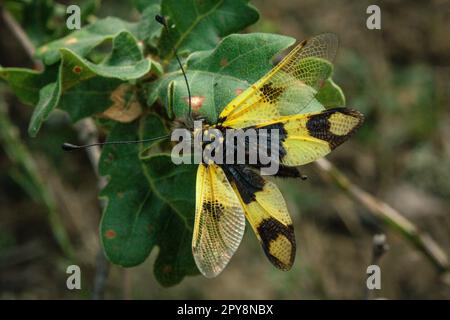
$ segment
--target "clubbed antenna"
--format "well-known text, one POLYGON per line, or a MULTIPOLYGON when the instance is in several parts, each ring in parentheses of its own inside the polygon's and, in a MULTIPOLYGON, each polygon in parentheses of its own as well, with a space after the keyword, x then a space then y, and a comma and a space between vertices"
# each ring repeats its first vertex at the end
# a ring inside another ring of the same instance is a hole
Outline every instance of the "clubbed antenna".
MULTIPOLYGON (((173 51, 174 49, 174 54, 182 72, 186 85, 188 93, 188 103, 189 107, 188 116, 188 124, 193 127, 192 110, 192 105, 190 88, 186 73, 179 57, 177 51, 177 49, 174 45, 173 51)), ((166 30, 169 37, 171 36, 169 28, 165 17, 160 15, 156 15, 155 18, 156 21, 165 27, 166 30)))
POLYGON ((114 144, 130 144, 147 142, 154 141, 162 139, 165 139, 171 137, 168 135, 163 135, 165 136, 161 136, 147 139, 128 141, 109 141, 100 143, 96 143, 84 145, 77 145, 65 142, 61 146, 64 151, 72 151, 84 149, 89 148, 94 146, 98 146, 114 144))

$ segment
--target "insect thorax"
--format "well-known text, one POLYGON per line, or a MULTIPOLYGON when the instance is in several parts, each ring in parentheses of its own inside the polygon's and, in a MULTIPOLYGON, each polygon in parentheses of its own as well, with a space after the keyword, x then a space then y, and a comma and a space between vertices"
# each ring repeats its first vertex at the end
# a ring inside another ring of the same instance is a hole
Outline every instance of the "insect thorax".
POLYGON ((272 161, 279 162, 280 156, 280 149, 284 151, 278 128, 256 128, 252 127, 243 129, 234 129, 218 125, 204 125, 201 129, 194 133, 194 138, 201 135, 201 148, 204 163, 208 164, 212 163, 221 164, 235 164, 254 165, 258 167, 265 165, 272 161))

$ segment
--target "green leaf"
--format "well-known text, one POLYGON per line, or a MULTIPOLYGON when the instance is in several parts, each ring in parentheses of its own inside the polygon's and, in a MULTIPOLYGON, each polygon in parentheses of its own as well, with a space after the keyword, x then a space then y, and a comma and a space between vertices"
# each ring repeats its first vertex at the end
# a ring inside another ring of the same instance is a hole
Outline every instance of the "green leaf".
POLYGON ((332 107, 345 106, 345 97, 343 92, 341 88, 335 84, 331 78, 328 78, 322 87, 317 94, 316 98, 320 103, 326 107, 332 107))
POLYGON ((160 36, 163 28, 163 26, 155 21, 155 16, 161 12, 161 8, 159 4, 152 4, 145 8, 143 12, 140 20, 138 24, 138 37, 144 41, 153 48, 157 48, 157 40, 160 36))
POLYGON ((106 58, 104 62, 97 64, 92 63, 76 54, 70 50, 64 48, 60 50, 61 56, 63 60, 63 67, 66 77, 65 83, 64 87, 69 87, 73 85, 71 81, 77 82, 83 80, 96 76, 100 76, 108 78, 117 78, 125 81, 139 78, 146 74, 150 70, 151 64, 150 59, 144 59, 140 50, 137 44, 137 40, 128 32, 125 31, 118 34, 113 41, 113 50, 109 57, 106 58), (77 73, 75 68, 79 68, 77 73))
POLYGON ((49 43, 39 48, 36 53, 36 57, 43 60, 45 64, 49 65, 55 63, 60 60, 60 56, 59 52, 61 48, 69 49, 79 56, 84 57, 95 47, 107 40, 113 39, 116 34, 122 31, 127 31, 137 34, 137 27, 136 23, 130 23, 114 17, 107 17, 107 18, 99 20, 91 25, 71 33, 65 37, 49 43))
POLYGON ((75 121, 81 118, 104 110, 112 105, 111 98, 115 91, 123 81, 140 78, 150 71, 151 64, 150 60, 144 59, 136 40, 128 31, 117 33, 113 40, 113 48, 111 53, 101 64, 94 64, 76 54, 72 51, 64 48, 60 50, 61 60, 59 72, 56 82, 42 89, 39 101, 34 111, 29 127, 29 134, 34 137, 50 113, 61 102, 61 108, 67 111, 75 121))
POLYGON ((123 99, 124 103, 126 103, 135 98, 133 87, 125 84, 120 80, 100 77, 95 77, 84 81, 63 92, 58 107, 68 113, 72 121, 75 122, 81 119, 104 111, 114 104, 113 100, 115 95, 119 99, 123 99), (126 86, 126 90, 121 89, 126 86))
POLYGON ((47 118, 52 110, 56 107, 59 101, 61 94, 61 85, 60 81, 58 81, 47 85, 40 90, 39 97, 39 101, 32 115, 28 129, 30 136, 35 137, 40 128, 42 124, 47 118))
POLYGON ((54 80, 58 69, 56 68, 49 68, 42 72, 24 68, 6 68, 0 67, 0 78, 1 78, 8 82, 14 92, 21 102, 30 105, 35 105, 39 99, 39 91, 46 85, 54 80))
POLYGON ((308 74, 307 78, 304 83, 309 86, 315 87, 317 84, 315 83, 316 79, 327 79, 332 76, 333 71, 333 67, 332 63, 327 60, 321 58, 315 57, 307 57, 301 59, 298 64, 298 68, 302 70, 307 70, 308 74), (315 66, 320 65, 321 67, 317 67, 311 70, 311 65, 315 66))
POLYGON ((192 231, 187 228, 185 223, 172 211, 165 212, 164 224, 160 225, 160 235, 159 242, 160 252, 155 262, 154 269, 154 273, 157 280, 164 286, 172 286, 181 282, 185 276, 199 275, 197 267, 193 258, 191 245, 192 241, 192 231))
MULTIPOLYGON (((125 145, 107 145, 103 149, 99 164, 99 171, 101 175, 108 177, 108 183, 101 192, 101 197, 107 201, 101 222, 100 231, 103 246, 108 259, 115 264, 127 267, 134 266, 143 262, 157 243, 161 230, 160 221, 163 215, 167 214, 167 207, 154 193, 150 188, 141 168, 139 156, 141 145, 137 144, 127 144, 125 145)), ((112 141, 124 139, 129 140, 134 140, 138 139, 139 122, 134 122, 130 124, 123 124, 117 123, 112 129, 107 141, 112 141)), ((152 126, 152 131, 147 132, 148 137, 158 136, 165 132, 162 122, 156 115, 149 115, 145 121, 152 126)))
POLYGON ((178 49, 180 53, 185 52, 192 52, 200 50, 208 50, 214 48, 221 38, 241 30, 256 22, 259 17, 257 10, 248 4, 248 0, 215 0, 205 1, 183 0, 163 0, 161 6, 162 14, 168 18, 168 23, 171 28, 169 36, 164 30, 161 38, 159 47, 163 57, 170 60, 172 57, 174 47, 178 49))
MULTIPOLYGON (((150 155, 140 159, 139 154, 153 145, 155 141, 141 145, 131 144, 117 146, 107 145, 103 150, 99 167, 100 174, 108 177, 108 183, 101 193, 101 197, 108 201, 103 215, 100 229, 102 242, 108 259, 115 264, 128 267, 142 263, 156 244, 160 249, 154 268, 155 276, 162 285, 169 286, 180 282, 185 276, 198 273, 191 251, 191 244, 195 198, 194 191, 196 166, 175 166, 168 155, 150 155)), ((130 140, 141 138, 150 138, 163 135, 165 130, 160 118, 151 113, 139 123, 123 124, 116 124, 108 137, 108 141, 123 139, 130 140)))
POLYGON ((153 5, 160 5, 161 1, 162 0, 133 0, 133 3, 137 10, 141 12, 145 11, 146 8, 153 5))
MULTIPOLYGON (((187 61, 187 74, 193 98, 193 111, 201 114, 211 123, 215 123, 219 114, 228 103, 239 94, 262 77, 273 67, 270 60, 275 54, 293 43, 294 39, 277 35, 255 33, 243 35, 231 35, 224 38, 214 50, 197 52, 190 55, 187 61)), ((156 96, 165 104, 169 117, 185 117, 188 112, 188 95, 187 88, 181 73, 177 71, 168 74, 149 86, 148 104, 154 103, 156 96)), ((306 101, 305 99, 311 99, 311 92, 298 92, 298 104, 308 106, 301 112, 311 112, 323 110, 322 98, 326 105, 341 105, 345 101, 341 91, 330 78, 333 72, 333 65, 326 60, 314 57, 310 57, 300 60, 299 65, 300 69, 304 63, 304 70, 308 70, 312 59, 314 65, 319 66, 312 71, 318 74, 311 74, 311 78, 328 78, 325 82, 321 93, 314 99, 306 101)), ((316 92, 313 88, 311 83, 306 83, 304 90, 316 92)))
POLYGON ((150 185, 159 198, 171 209, 164 214, 160 227, 161 237, 158 243, 160 248, 160 252, 155 263, 155 276, 162 285, 169 286, 179 283, 186 275, 193 275, 199 273, 194 261, 192 254, 191 244, 192 240, 192 230, 194 223, 196 165, 175 165, 171 160, 170 156, 165 154, 158 154, 144 157, 142 159, 144 171, 150 185))
POLYGON ((159 196, 162 199, 171 206, 186 223, 191 228, 192 228, 188 220, 193 219, 193 215, 195 203, 195 183, 196 165, 177 165, 172 162, 170 155, 164 154, 159 154, 141 158, 145 165, 145 169, 146 175, 152 187, 159 196))
POLYGON ((273 67, 272 58, 278 53, 294 44, 295 39, 290 37, 273 34, 261 33, 253 33, 251 34, 236 34, 228 36, 222 40, 215 49, 208 51, 197 52, 191 55, 188 60, 188 69, 200 70, 215 73, 224 76, 236 77, 249 83, 253 83, 263 76, 273 67))
MULTIPOLYGON (((214 50, 195 53, 190 56, 187 62, 187 73, 192 95, 201 99, 201 104, 193 107, 213 124, 217 119, 218 115, 228 102, 251 84, 255 82, 273 67, 271 61, 274 55, 294 43, 294 38, 271 34, 253 33, 255 34, 235 34, 224 38, 214 50)), ((152 85, 149 90, 150 94, 149 99, 154 99, 154 93, 158 92, 161 101, 166 104, 169 114, 173 112, 176 117, 182 117, 186 115, 188 110, 188 94, 184 80, 180 72, 168 74, 152 85), (168 90, 171 82, 174 90, 168 90)))

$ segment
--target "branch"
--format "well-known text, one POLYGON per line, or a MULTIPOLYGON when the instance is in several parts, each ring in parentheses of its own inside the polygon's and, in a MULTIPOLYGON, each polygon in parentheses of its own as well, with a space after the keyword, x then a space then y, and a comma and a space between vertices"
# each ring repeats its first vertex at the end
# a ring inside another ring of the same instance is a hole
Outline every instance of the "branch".
POLYGON ((103 252, 101 247, 96 258, 96 267, 94 281, 94 285, 92 295, 92 300, 104 300, 104 294, 106 285, 106 281, 108 277, 110 265, 103 252))
POLYGON ((2 13, 3 19, 5 23, 9 30, 10 30, 21 45, 25 52, 28 56, 31 61, 33 62, 36 69, 41 70, 44 68, 43 64, 41 61, 34 59, 35 48, 33 44, 25 32, 20 25, 3 6, 0 5, 0 10, 2 13))
POLYGON ((385 234, 377 234, 373 236, 372 249, 372 256, 371 265, 377 265, 381 257, 389 250, 389 246, 387 243, 385 234))
MULTIPOLYGON (((387 243, 385 234, 376 234, 373 236, 372 245, 372 252, 371 265, 379 265, 379 261, 384 254, 389 250, 389 246, 387 243)), ((366 282, 365 288, 366 292, 365 296, 366 300, 373 299, 374 297, 374 291, 369 289, 369 287, 366 282)))
MULTIPOLYGON (((78 137, 83 144, 93 144, 98 143, 98 132, 96 126, 94 122, 91 118, 85 118, 75 125, 75 128, 78 134, 78 137)), ((101 148, 98 146, 94 146, 85 149, 86 151, 92 166, 98 178, 99 182, 99 187, 102 188, 106 185, 106 179, 98 174, 98 165, 101 153, 101 148)))
MULTIPOLYGON (((109 272, 109 262, 104 255, 102 247, 100 248, 96 259, 96 266, 92 299, 97 300, 103 299, 106 282, 109 272)), ((98 132, 94 122, 91 118, 86 118, 81 121, 75 126, 80 140, 84 144, 93 144, 98 142, 98 132)), ((98 167, 101 151, 100 146, 94 146, 86 149, 91 164, 97 176, 99 190, 101 190, 107 183, 105 178, 99 175, 98 167)), ((104 200, 100 200, 100 205, 103 211, 105 204, 104 200)))
POLYGON ((439 272, 444 273, 450 272, 450 266, 448 258, 443 249, 432 239, 430 235, 422 231, 410 221, 390 206, 352 183, 345 175, 336 168, 327 160, 323 158, 316 161, 315 163, 324 177, 332 182, 339 187, 355 200, 367 208, 372 214, 397 231, 427 257, 433 264, 439 272))

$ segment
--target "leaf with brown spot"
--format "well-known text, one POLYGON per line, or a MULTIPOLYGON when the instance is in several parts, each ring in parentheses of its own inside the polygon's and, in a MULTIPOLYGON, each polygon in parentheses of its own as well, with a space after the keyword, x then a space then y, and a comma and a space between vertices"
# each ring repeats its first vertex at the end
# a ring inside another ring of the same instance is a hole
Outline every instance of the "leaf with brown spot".
POLYGON ((181 52, 188 53, 203 50, 208 50, 214 47, 220 40, 224 36, 235 33, 245 28, 254 23, 258 20, 259 16, 257 11, 253 6, 249 5, 248 0, 210 0, 206 1, 178 0, 165 0, 161 2, 161 14, 168 17, 168 24, 173 27, 169 34, 167 30, 163 30, 158 45, 162 57, 169 60, 173 57, 173 47, 177 48, 181 52))
MULTIPOLYGON (((139 152, 143 145, 135 144, 127 144, 119 147, 114 145, 106 145, 102 151, 99 166, 99 171, 101 175, 109 177, 108 183, 102 190, 100 196, 105 199, 107 204, 103 213, 100 228, 100 234, 104 250, 108 259, 115 264, 127 267, 138 265, 144 261, 157 243, 160 236, 159 232, 160 228, 154 228, 150 233, 147 225, 153 225, 158 226, 161 218, 166 212, 165 206, 151 190, 141 169, 141 164, 139 158, 139 152), (112 230, 116 236, 112 236, 112 230)), ((136 121, 128 124, 117 123, 112 127, 108 140, 135 140, 139 138, 138 130, 140 124, 136 121)), ((161 135, 162 122, 156 116, 150 115, 140 121, 151 122, 154 130, 147 134, 156 136, 161 135)))
MULTIPOLYGON (((190 100, 191 100, 191 104, 192 108, 193 111, 197 111, 201 108, 206 97, 204 96, 192 96, 190 100)), ((184 97, 184 99, 187 105, 189 105, 189 97, 184 97)))
POLYGON ((69 45, 74 44, 78 42, 78 39, 75 37, 71 37, 66 40, 64 42, 65 45, 69 45))
POLYGON ((46 65, 54 64, 60 60, 59 50, 62 48, 68 48, 80 56, 84 57, 94 48, 105 41, 113 38, 118 32, 127 31, 137 33, 137 25, 133 23, 129 23, 114 17, 108 17, 103 19, 99 19, 94 23, 87 26, 79 30, 74 31, 65 37, 46 44, 42 47, 38 48, 36 52, 36 57, 43 60, 46 65))
POLYGON ((142 113, 142 109, 141 105, 137 99, 135 90, 133 86, 126 84, 122 84, 115 90, 111 94, 111 99, 114 103, 100 115, 119 122, 126 123, 131 122, 138 118, 142 113))
MULTIPOLYGON (((214 50, 192 53, 187 62, 187 77, 194 80, 189 82, 192 96, 205 97, 198 110, 201 116, 205 117, 209 123, 213 123, 217 121, 218 116, 227 103, 237 96, 234 88, 245 89, 251 84, 255 82, 269 70, 272 66, 271 60, 274 55, 294 43, 294 38, 271 34, 256 34, 235 34, 225 37, 214 50)), ((156 94, 169 110, 168 100, 172 101, 173 111, 176 118, 186 116, 188 109, 186 99, 188 95, 183 76, 178 72, 176 73, 169 73, 152 83, 148 91, 153 99, 156 94), (168 98, 168 88, 170 83, 173 83, 173 101, 168 98)))
POLYGON ((241 94, 244 90, 245 89, 238 88, 235 90, 236 96, 237 96, 241 94))
POLYGON ((197 166, 193 165, 175 165, 167 154, 148 155, 142 158, 144 171, 147 179, 150 185, 159 198, 166 203, 168 211, 165 213, 163 222, 158 226, 161 237, 158 241, 160 252, 156 260, 154 271, 156 277, 161 284, 168 286, 178 283, 186 276, 200 274, 193 259, 191 244, 193 234, 195 198, 195 179, 197 166), (167 272, 169 266, 171 267, 170 272, 167 272))
POLYGON ((105 232, 105 236, 107 239, 111 239, 115 238, 117 234, 116 233, 114 230, 110 229, 105 232))
MULTIPOLYGON (((61 48, 59 52, 61 59, 57 78, 52 87, 42 88, 39 101, 34 111, 29 127, 29 135, 35 136, 43 123, 47 118, 52 110, 59 107, 69 113, 74 122, 82 118, 106 110, 110 105, 110 94, 121 82, 140 78, 150 71, 151 64, 150 60, 144 58, 135 38, 131 33, 124 31, 115 35, 111 52, 100 64, 95 64, 84 58, 68 48, 61 48)), ((132 108, 131 114, 137 113, 137 108, 132 108)))
POLYGON ((82 69, 80 66, 76 66, 72 69, 73 71, 73 72, 78 74, 81 73, 82 69))
MULTIPOLYGON (((198 274, 192 255, 191 246, 194 199, 192 187, 195 176, 195 166, 181 167, 176 166, 170 161, 170 157, 161 156, 143 160, 139 156, 143 150, 152 146, 155 142, 147 142, 143 144, 106 145, 102 152, 99 169, 100 174, 109 177, 108 183, 101 193, 102 198, 107 199, 107 205, 102 217, 100 232, 104 249, 109 260, 115 264, 127 267, 134 266, 143 262, 156 245, 160 248, 154 267, 155 276, 162 285, 169 286, 179 283, 185 276, 198 274), (109 230, 114 230, 117 235, 111 239, 109 230)), ((125 124, 116 122, 112 129, 107 141, 145 139, 165 134, 166 130, 160 118, 154 114, 149 114, 137 121, 125 124)))
POLYGON ((220 61, 220 66, 223 67, 227 66, 228 64, 228 59, 226 58, 222 58, 220 61))

